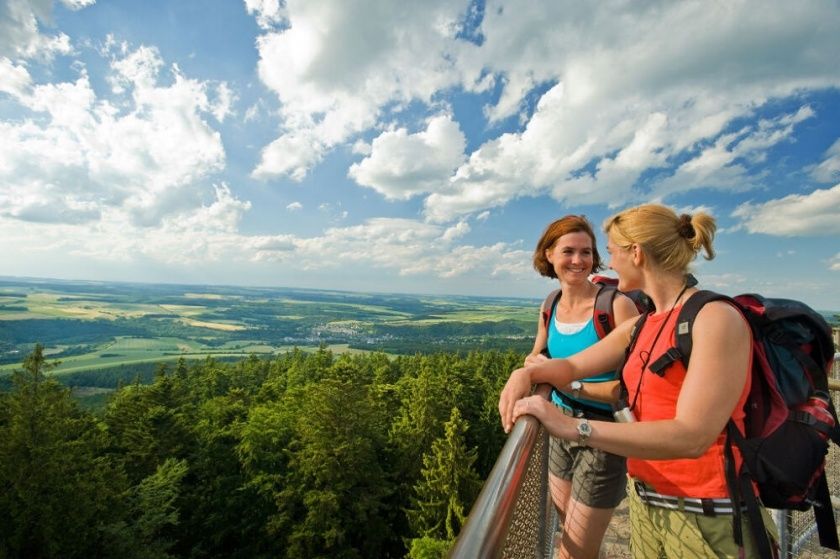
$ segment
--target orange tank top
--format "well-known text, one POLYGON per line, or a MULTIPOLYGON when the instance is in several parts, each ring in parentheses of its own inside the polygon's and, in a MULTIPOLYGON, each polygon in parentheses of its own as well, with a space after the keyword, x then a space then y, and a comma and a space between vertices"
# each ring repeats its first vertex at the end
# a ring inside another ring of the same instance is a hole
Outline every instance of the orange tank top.
MULTIPOLYGON (((650 421, 671 419, 675 416, 676 404, 687 371, 680 360, 673 363, 661 378, 648 369, 642 374, 642 356, 650 352, 649 365, 675 344, 674 330, 681 306, 675 308, 672 313, 664 312, 653 314, 647 317, 634 348, 626 363, 623 373, 629 394, 629 402, 635 402, 633 410, 638 421, 650 421), (651 350, 651 345, 667 317, 663 332, 651 350)), ((646 483, 659 493, 666 495, 700 498, 723 498, 729 495, 725 478, 724 446, 725 434, 721 434, 701 457, 688 459, 650 460, 627 458, 627 469, 630 476, 646 483)), ((748 374, 744 389, 731 417, 742 433, 744 424, 744 405, 750 389, 750 376, 748 374)), ((734 446, 736 468, 740 468, 741 456, 734 446)))

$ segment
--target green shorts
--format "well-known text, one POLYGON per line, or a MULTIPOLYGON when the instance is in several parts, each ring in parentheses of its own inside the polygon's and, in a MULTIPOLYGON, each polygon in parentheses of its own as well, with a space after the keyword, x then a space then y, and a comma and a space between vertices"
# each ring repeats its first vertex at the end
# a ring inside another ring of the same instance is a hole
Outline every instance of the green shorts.
POLYGON ((550 437, 549 471, 554 475, 572 483, 571 498, 592 508, 614 508, 625 498, 626 480, 626 462, 625 458, 570 441, 550 437))
MULTIPOLYGON (((680 558, 739 558, 739 548, 735 542, 733 532, 733 519, 731 514, 722 514, 709 516, 699 513, 669 509, 644 503, 636 492, 633 479, 629 479, 627 488, 631 526, 630 551, 634 559, 680 558)), ((741 520, 744 543, 745 558, 759 558, 758 551, 754 548, 746 513, 744 513, 741 520)), ((762 516, 772 542, 779 542, 775 524, 766 509, 762 508, 762 516)))

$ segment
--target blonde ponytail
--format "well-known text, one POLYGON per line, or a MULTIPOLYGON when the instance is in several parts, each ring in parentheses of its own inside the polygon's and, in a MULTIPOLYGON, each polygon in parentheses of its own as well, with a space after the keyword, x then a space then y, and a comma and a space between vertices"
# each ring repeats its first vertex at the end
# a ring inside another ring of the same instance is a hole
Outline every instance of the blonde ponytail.
POLYGON ((689 265, 701 250, 705 252, 704 256, 708 261, 715 257, 713 242, 716 229, 716 223, 713 217, 704 212, 698 212, 693 215, 683 214, 678 216, 671 208, 658 204, 646 204, 625 210, 607 219, 604 224, 604 230, 615 244, 626 247, 636 244, 640 245, 648 257, 665 272, 687 272, 689 265))

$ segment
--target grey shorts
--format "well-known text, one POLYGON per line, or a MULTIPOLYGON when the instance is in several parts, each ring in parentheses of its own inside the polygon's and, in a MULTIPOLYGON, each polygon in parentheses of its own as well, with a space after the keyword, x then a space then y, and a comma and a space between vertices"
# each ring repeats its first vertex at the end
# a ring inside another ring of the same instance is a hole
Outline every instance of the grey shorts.
POLYGON ((572 483, 571 496, 575 500, 593 508, 614 508, 626 497, 626 458, 570 441, 550 437, 549 471, 554 475, 572 483))

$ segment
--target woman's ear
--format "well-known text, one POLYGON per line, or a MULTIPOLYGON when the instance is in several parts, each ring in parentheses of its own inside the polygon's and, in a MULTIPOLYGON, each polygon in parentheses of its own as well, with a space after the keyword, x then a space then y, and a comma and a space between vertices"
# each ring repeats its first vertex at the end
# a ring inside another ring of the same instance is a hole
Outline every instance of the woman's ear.
POLYGON ((634 243, 631 247, 632 255, 633 262, 635 266, 641 267, 644 261, 645 256, 643 251, 639 244, 634 243))

